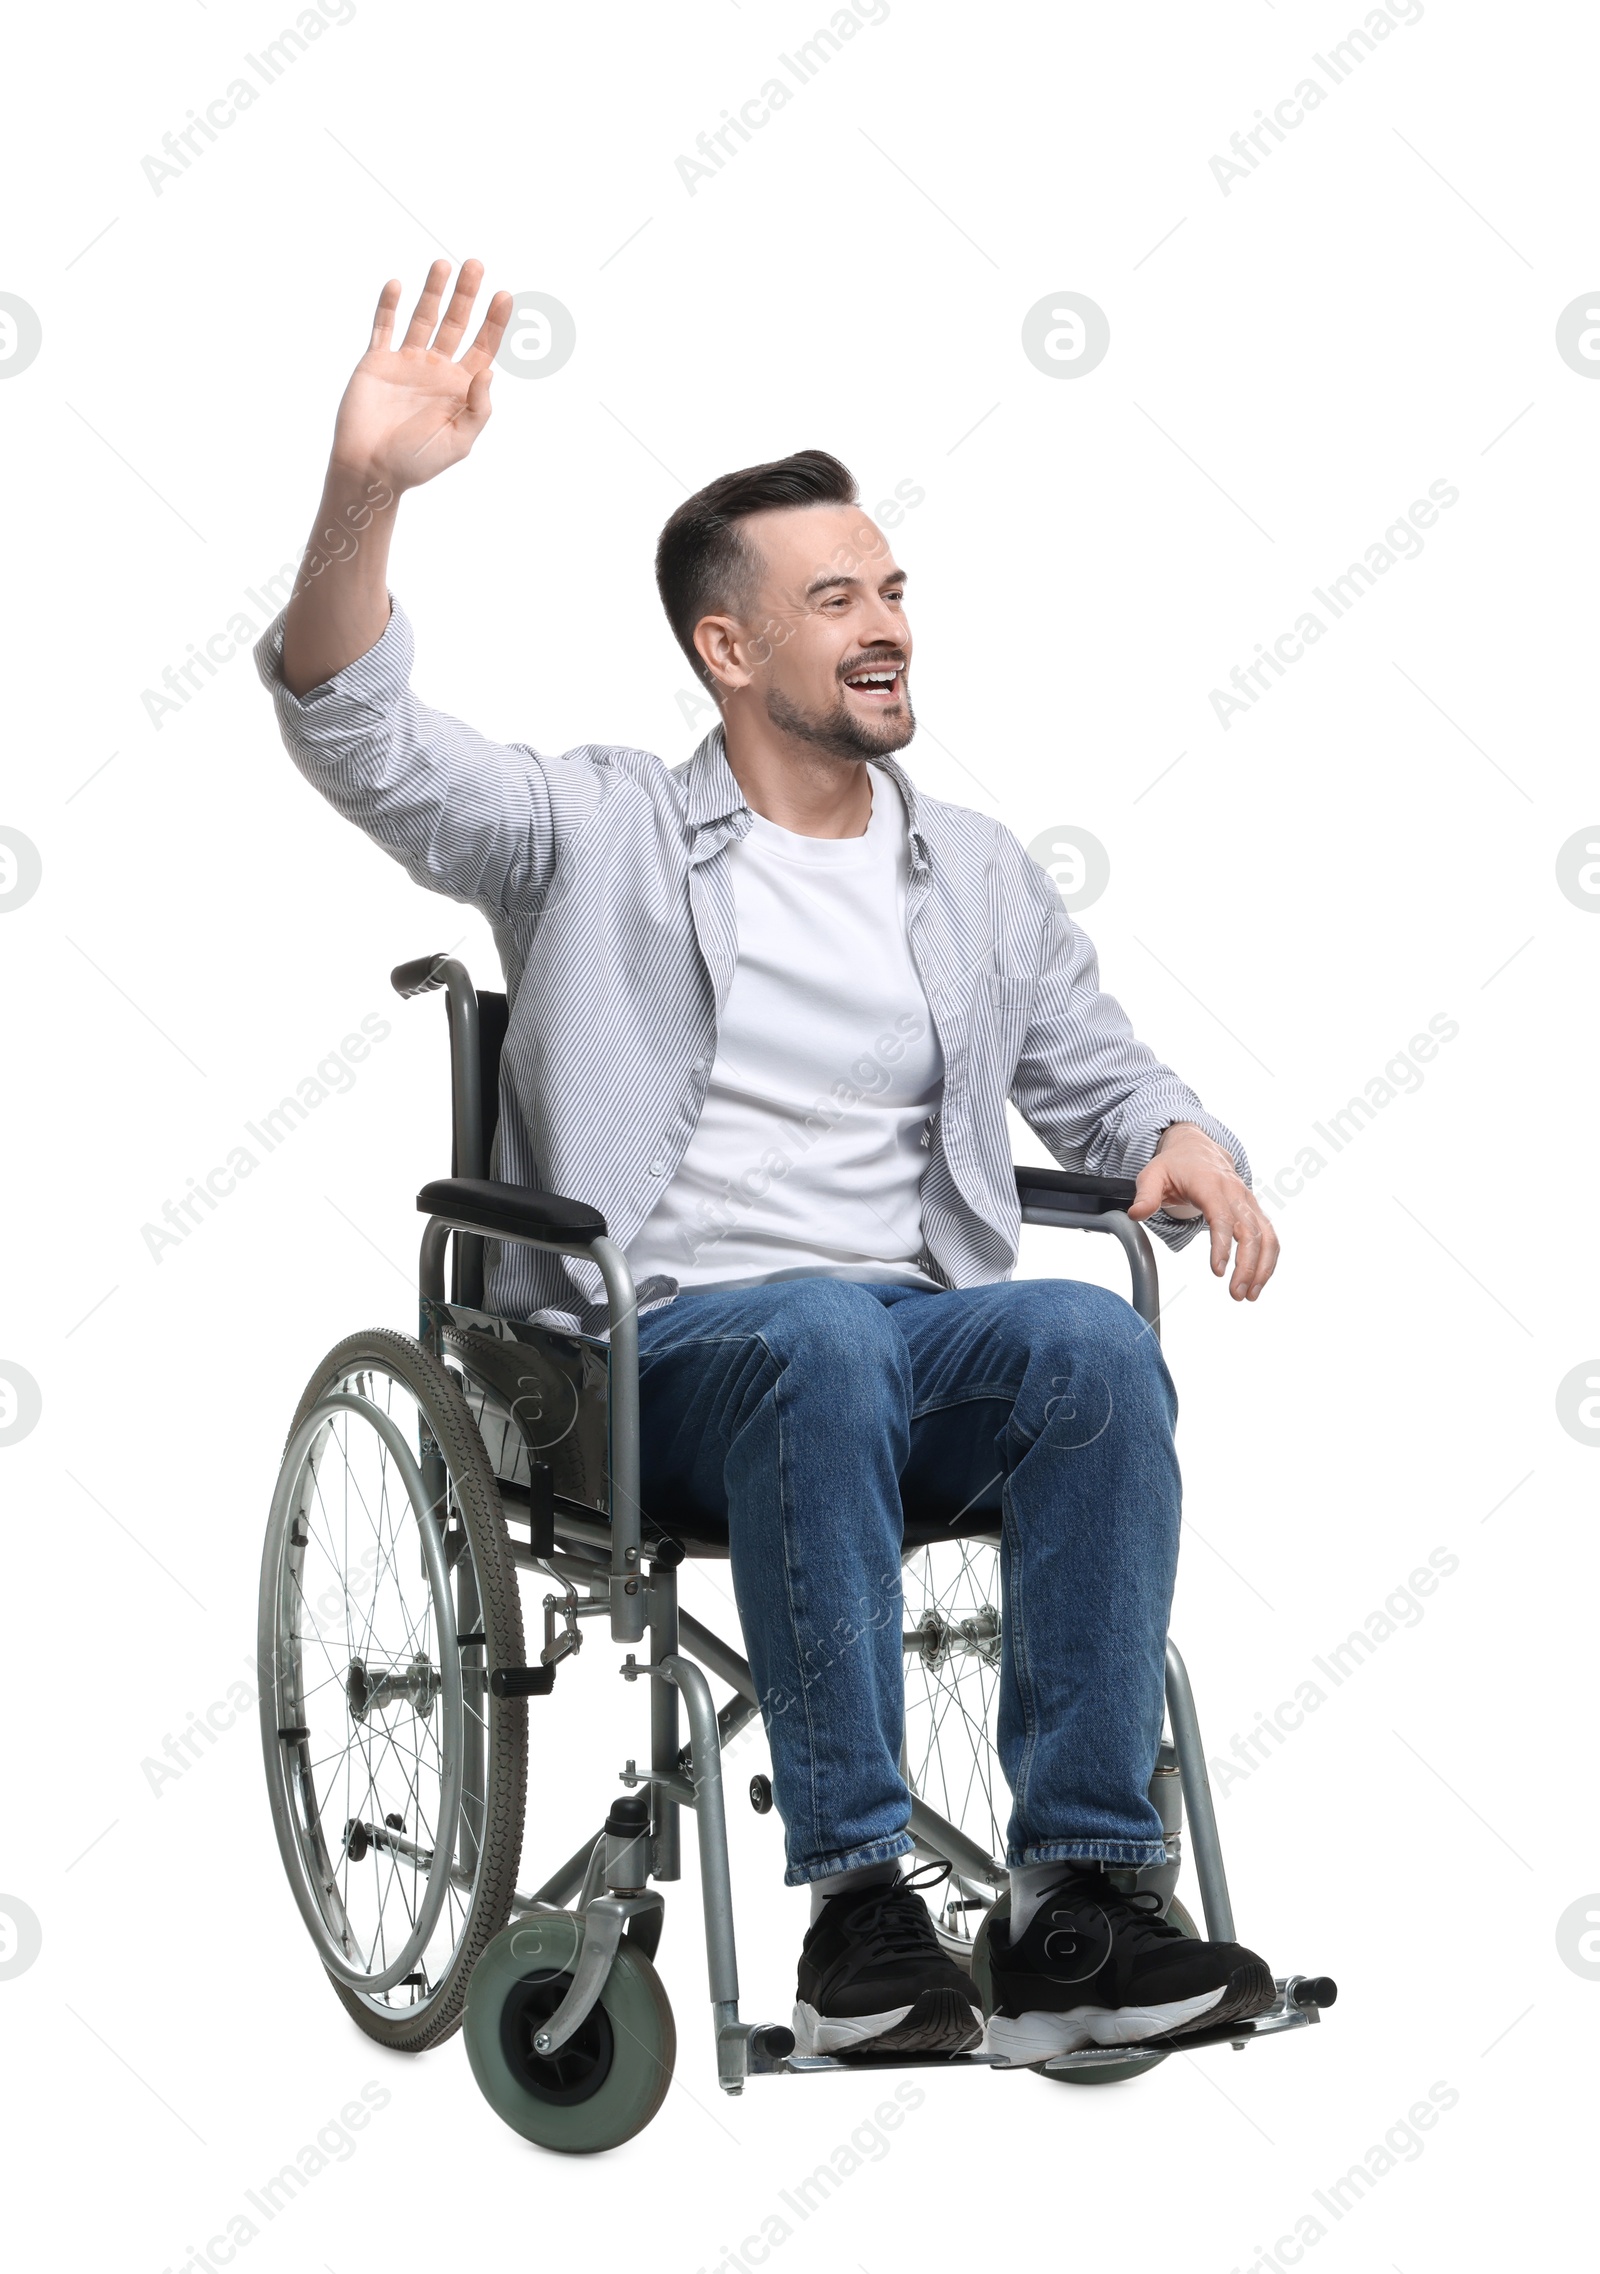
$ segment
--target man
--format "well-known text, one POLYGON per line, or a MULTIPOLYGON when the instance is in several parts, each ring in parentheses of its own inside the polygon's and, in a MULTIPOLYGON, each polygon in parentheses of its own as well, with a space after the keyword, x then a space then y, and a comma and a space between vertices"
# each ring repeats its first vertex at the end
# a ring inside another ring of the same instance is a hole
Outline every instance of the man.
MULTIPOLYGON (((1173 1389, 1155 1340, 1121 1298, 1077 1281, 1011 1282, 1019 1223, 1004 1109, 1010 1098, 1060 1161, 1138 1180, 1131 1212, 1175 1248, 1208 1223, 1213 1270, 1254 1301, 1277 1260, 1239 1142, 1134 1035, 1050 882, 999 823, 922 796, 893 757, 913 736, 904 576, 837 461, 815 450, 722 478, 677 509, 662 532, 656 571, 669 622, 722 720, 683 767, 634 750, 584 747, 560 757, 493 743, 412 696, 409 627, 385 580, 397 496, 465 456, 488 419, 491 365, 512 305, 502 292, 459 359, 483 271, 437 263, 397 350, 393 281, 340 407, 319 522, 291 603, 256 650, 290 753, 316 787, 427 885, 481 909, 493 925, 511 999, 495 1174, 595 1203, 629 1257, 639 1292, 643 1491, 658 1512, 686 1504, 722 1519, 787 1835, 787 1882, 811 1888, 794 2023, 802 2051, 958 2050, 977 2043, 984 2019, 898 1860, 913 1847, 898 1757, 904 1708, 899 1580, 902 1505, 995 1512, 1003 1534, 1004 1651, 996 1743, 1010 1792, 1011 1915, 994 1923, 992 2048, 1013 2061, 1240 2020, 1272 2003, 1271 1975, 1253 1952, 1185 1939, 1107 1877, 1162 1861, 1161 1827, 1147 1793, 1162 1726, 1162 1668, 1180 1521, 1173 1389)), ((490 1249, 487 1299, 500 1312, 596 1332, 606 1317, 593 1265, 508 1244, 490 1249)))

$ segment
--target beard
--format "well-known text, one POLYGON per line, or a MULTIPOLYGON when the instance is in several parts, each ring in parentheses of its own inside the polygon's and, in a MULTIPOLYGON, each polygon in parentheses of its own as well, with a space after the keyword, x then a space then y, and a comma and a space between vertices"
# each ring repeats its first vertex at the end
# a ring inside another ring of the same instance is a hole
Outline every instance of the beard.
POLYGON ((908 691, 902 678, 902 692, 894 711, 885 713, 880 723, 853 715, 842 696, 831 710, 820 712, 803 711, 776 688, 768 692, 765 699, 766 716, 774 727, 843 761, 870 760, 905 747, 915 734, 915 719, 908 691))

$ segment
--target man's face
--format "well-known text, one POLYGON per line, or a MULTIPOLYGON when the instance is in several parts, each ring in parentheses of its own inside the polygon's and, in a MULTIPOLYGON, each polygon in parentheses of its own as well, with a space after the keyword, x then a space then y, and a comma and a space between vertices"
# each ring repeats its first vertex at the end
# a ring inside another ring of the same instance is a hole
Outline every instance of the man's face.
POLYGON ((740 525, 743 540, 765 565, 759 591, 745 618, 704 618, 696 636, 726 695, 759 703, 772 725, 844 760, 870 759, 908 744, 915 724, 907 683, 913 643, 903 604, 905 579, 882 532, 857 506, 814 506, 754 515, 740 525))

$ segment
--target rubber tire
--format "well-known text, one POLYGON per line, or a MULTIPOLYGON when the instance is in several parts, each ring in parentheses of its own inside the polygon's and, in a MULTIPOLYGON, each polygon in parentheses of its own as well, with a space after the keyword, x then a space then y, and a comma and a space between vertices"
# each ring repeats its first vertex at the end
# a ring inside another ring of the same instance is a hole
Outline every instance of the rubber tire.
MULTIPOLYGON (((1097 2064, 1083 2069, 1053 2071, 1037 2065, 1032 2072, 1051 2082, 1084 2086, 1120 2083, 1150 2074, 1169 2054, 1164 2052, 1153 2058, 1134 2062, 1097 2064)), ((1002 1894, 985 1914, 974 1941, 972 1971, 986 2014, 990 2012, 992 1992, 987 1962, 987 1931, 991 1921, 1009 1915, 1009 1894, 1002 1894)), ((1193 1939, 1202 1939, 1194 1920, 1181 1903, 1173 1899, 1165 1915, 1193 1939)))
MULTIPOLYGON (((524 1636, 520 1598, 496 1480, 486 1451, 455 1378, 415 1340, 389 1329, 375 1329, 350 1336, 323 1359, 299 1403, 289 1438, 335 1380, 369 1361, 404 1381, 425 1409, 457 1492, 478 1573, 489 1665, 523 1664, 524 1636)), ((470 1976, 479 1956, 509 1918, 521 1852, 527 1792, 527 1700, 492 1700, 489 1714, 483 1866, 467 1928, 450 1969, 418 2018, 385 2019, 330 1974, 330 1984, 361 2030, 392 2050, 418 2052, 446 2041, 461 2025, 470 1976)))
POLYGON ((676 2049, 675 2026, 666 1991, 650 1960, 624 1937, 599 2001, 611 2026, 614 2048, 611 2064, 596 2093, 579 2103, 558 2106, 538 2099, 509 2068, 501 2042, 501 2016, 507 1996, 527 1974, 553 1968, 569 1973, 582 1946, 583 1921, 571 1911, 529 1914, 506 1927, 480 1956, 467 1992, 464 2038, 469 2061, 483 2097, 510 2128, 539 2147, 566 2154, 598 2153, 616 2147, 643 2130, 661 2107, 672 2080, 676 2049))

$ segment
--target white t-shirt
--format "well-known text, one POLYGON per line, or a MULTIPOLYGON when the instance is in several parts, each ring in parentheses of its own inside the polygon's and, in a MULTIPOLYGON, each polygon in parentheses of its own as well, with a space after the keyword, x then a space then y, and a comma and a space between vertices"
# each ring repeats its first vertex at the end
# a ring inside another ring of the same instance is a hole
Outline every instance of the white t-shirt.
POLYGON ((914 1261, 922 1248, 919 1189, 928 1154, 922 1140, 942 1087, 942 1057, 905 931, 909 857, 905 805, 891 777, 872 767, 873 806, 867 832, 851 839, 795 834, 752 812, 750 830, 729 852, 739 948, 701 1117, 676 1175, 627 1253, 636 1283, 662 1272, 687 1289, 813 1275, 937 1285, 914 1261))

